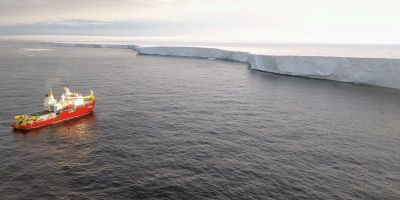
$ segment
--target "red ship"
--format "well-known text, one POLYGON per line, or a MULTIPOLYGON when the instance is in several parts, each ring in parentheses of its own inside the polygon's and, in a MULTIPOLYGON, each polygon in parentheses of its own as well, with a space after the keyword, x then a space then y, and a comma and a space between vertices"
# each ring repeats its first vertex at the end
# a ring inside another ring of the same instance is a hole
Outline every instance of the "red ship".
POLYGON ((90 95, 84 96, 78 93, 71 93, 69 89, 66 87, 64 88, 65 92, 60 96, 62 97, 58 100, 55 99, 51 90, 50 89, 44 100, 44 111, 28 114, 19 115, 15 116, 15 123, 11 124, 11 128, 25 130, 33 129, 48 125, 57 123, 71 119, 83 116, 91 113, 95 106, 96 101, 92 89, 90 95))

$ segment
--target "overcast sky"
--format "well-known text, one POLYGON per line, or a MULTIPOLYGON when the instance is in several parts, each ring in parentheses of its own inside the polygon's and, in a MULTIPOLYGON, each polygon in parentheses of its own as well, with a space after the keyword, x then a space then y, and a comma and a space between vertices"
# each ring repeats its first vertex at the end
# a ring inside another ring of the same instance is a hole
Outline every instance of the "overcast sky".
POLYGON ((400 1, 394 0, 233 0, 92 0, 0 0, 0 35, 48 35, 99 35, 122 36, 144 36, 186 38, 204 41, 224 40, 228 41, 275 42, 364 43, 400 43, 400 1))

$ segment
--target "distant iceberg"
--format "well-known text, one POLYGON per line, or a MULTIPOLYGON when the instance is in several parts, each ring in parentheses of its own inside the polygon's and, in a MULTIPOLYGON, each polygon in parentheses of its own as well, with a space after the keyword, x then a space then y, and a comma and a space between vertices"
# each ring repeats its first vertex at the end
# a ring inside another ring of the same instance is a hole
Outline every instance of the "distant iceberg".
POLYGON ((129 45, 111 44, 101 44, 87 43, 83 43, 65 42, 41 42, 41 44, 51 45, 55 46, 70 47, 79 47, 98 48, 114 48, 131 49, 135 49, 139 47, 140 46, 134 45, 129 45))
POLYGON ((135 50, 138 54, 151 55, 190 57, 212 59, 216 59, 240 62, 248 64, 251 69, 279 74, 329 80, 378 86, 400 89, 400 59, 380 58, 364 58, 342 57, 306 56, 290 56, 260 55, 246 52, 225 50, 214 48, 192 47, 142 47, 135 45, 118 45, 74 43, 55 43, 59 46, 99 47, 119 48, 123 48, 135 50))
POLYGON ((51 51, 54 49, 45 49, 31 48, 21 48, 17 51, 20 52, 38 52, 47 51, 51 51))

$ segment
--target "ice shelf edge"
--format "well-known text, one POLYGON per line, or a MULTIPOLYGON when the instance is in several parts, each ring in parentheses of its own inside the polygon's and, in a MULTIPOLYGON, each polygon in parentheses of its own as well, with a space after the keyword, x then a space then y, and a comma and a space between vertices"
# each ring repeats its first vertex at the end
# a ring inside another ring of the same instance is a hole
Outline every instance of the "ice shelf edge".
POLYGON ((165 46, 141 47, 137 45, 119 45, 70 43, 54 43, 56 46, 96 47, 121 48, 136 50, 137 54, 184 57, 208 58, 245 63, 249 65, 251 69, 260 71, 286 75, 320 79, 377 86, 400 89, 400 59, 380 58, 366 58, 344 57, 308 56, 289 56, 261 55, 238 51, 232 51, 215 48, 193 47, 169 47, 165 46))
POLYGON ((140 54, 170 56, 188 57, 205 58, 209 58, 247 63, 251 69, 266 72, 288 75, 345 82, 372 85, 400 89, 400 59, 378 58, 335 57, 313 56, 287 56, 261 55, 244 52, 224 50, 213 48, 189 47, 137 47, 135 50, 140 54))

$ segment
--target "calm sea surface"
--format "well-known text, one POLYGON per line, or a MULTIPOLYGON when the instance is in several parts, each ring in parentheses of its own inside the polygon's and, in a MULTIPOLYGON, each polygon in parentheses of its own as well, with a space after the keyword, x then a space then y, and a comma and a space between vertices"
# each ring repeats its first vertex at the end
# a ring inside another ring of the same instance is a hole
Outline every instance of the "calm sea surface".
POLYGON ((0 199, 159 199, 355 199, 400 199, 400 94, 399 90, 285 76, 253 71, 243 64, 213 60, 148 56, 137 56, 134 51, 126 50, 43 46, 3 41, 0 45, 0 199), (25 133, 11 130, 8 126, 15 113, 41 111, 44 96, 50 86, 58 97, 64 86, 69 86, 71 90, 86 93, 93 89, 98 99, 94 114, 79 119, 25 133))

